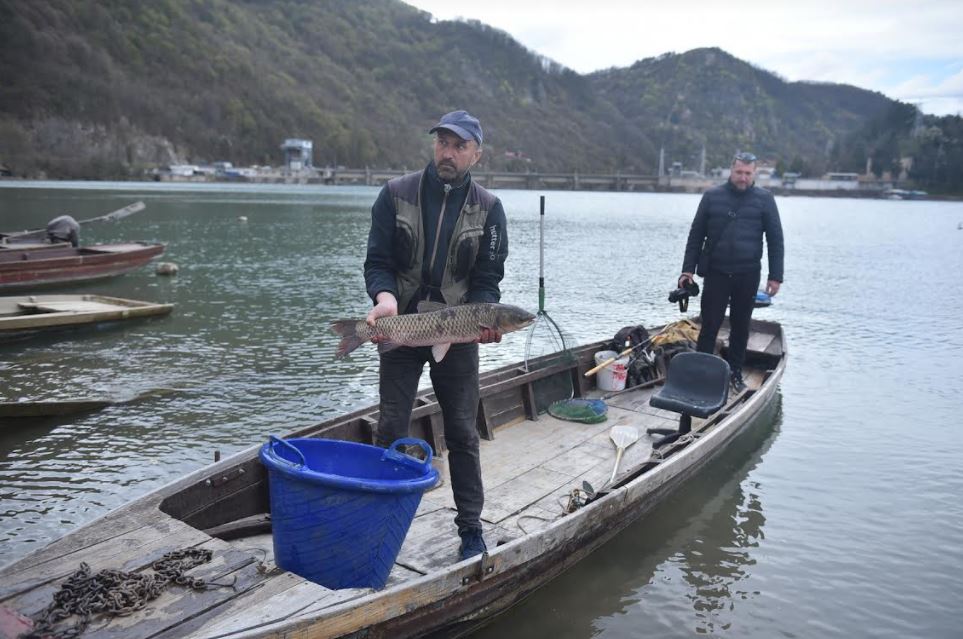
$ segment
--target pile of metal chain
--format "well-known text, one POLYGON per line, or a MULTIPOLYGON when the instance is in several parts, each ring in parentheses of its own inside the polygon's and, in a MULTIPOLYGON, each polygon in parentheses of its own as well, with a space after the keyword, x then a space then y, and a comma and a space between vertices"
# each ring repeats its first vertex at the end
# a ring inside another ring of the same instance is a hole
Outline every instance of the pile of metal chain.
POLYGON ((94 614, 104 614, 112 616, 124 616, 132 614, 160 595, 171 583, 202 591, 208 587, 203 580, 190 577, 183 573, 212 560, 212 550, 192 548, 168 553, 150 565, 155 573, 136 573, 105 569, 93 574, 88 564, 82 562, 79 568, 54 595, 52 603, 34 617, 34 628, 19 639, 75 639, 86 631, 94 614), (75 615, 80 618, 74 625, 55 630, 56 623, 75 615))
POLYGON ((581 488, 575 488, 570 492, 568 502, 563 509, 563 514, 569 514, 586 505, 596 496, 596 491, 587 481, 583 481, 581 488))

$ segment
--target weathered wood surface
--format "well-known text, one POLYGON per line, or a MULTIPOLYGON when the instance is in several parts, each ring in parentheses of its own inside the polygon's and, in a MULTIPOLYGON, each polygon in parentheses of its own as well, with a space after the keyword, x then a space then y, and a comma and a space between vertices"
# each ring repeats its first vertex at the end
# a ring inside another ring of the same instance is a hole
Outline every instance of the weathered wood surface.
POLYGON ((136 300, 96 295, 29 295, 0 297, 0 335, 8 332, 47 329, 93 323, 124 320, 169 314, 172 310, 174 304, 160 304, 136 300))
MULTIPOLYGON (((258 521, 267 508, 265 474, 250 449, 164 488, 0 571, 0 607, 22 614, 34 614, 45 606, 60 583, 84 560, 96 569, 144 570, 167 551, 196 546, 212 548, 216 559, 190 573, 234 587, 215 587, 198 593, 174 587, 136 614, 92 627, 89 637, 188 637, 196 639, 223 637, 339 637, 367 629, 375 636, 410 637, 432 629, 454 633, 503 608, 585 556, 656 504, 725 447, 771 400, 785 364, 785 341, 776 324, 756 325, 750 344, 755 361, 778 362, 778 366, 745 369, 748 390, 732 398, 721 412, 704 420, 694 419, 692 434, 655 451, 646 428, 676 428, 679 415, 649 406, 658 384, 607 395, 608 420, 600 424, 579 424, 540 414, 537 420, 511 418, 478 425, 492 429, 480 447, 487 500, 482 514, 489 554, 460 563, 447 464, 442 464, 442 487, 426 492, 384 590, 329 590, 276 568, 269 533, 223 541, 200 530, 219 526, 222 535, 258 521), (617 452, 608 434, 616 424, 636 427, 641 437, 625 451, 615 482, 608 484, 617 452), (584 482, 601 492, 579 510, 567 512, 572 498, 585 499, 584 482)), ((491 414, 496 416, 499 406, 522 406, 532 380, 505 384, 526 374, 508 367, 488 377, 491 414)), ((370 435, 370 408, 297 434, 351 434, 365 441, 370 435)), ((436 415, 434 397, 426 394, 418 407, 424 420, 436 415)), ((579 351, 580 372, 592 367, 593 344, 579 351)), ((602 395, 589 385, 586 395, 602 395)))

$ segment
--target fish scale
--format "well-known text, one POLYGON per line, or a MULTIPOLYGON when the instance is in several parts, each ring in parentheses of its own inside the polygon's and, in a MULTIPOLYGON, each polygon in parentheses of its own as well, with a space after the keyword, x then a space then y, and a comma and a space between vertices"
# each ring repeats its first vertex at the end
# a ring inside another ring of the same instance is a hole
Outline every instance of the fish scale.
POLYGON ((436 361, 440 361, 449 344, 474 342, 479 339, 482 328, 489 328, 503 334, 528 326, 534 319, 534 315, 516 306, 491 303, 475 303, 442 308, 438 310, 381 318, 376 321, 374 328, 362 320, 337 320, 331 324, 332 329, 342 337, 337 353, 337 357, 343 357, 365 342, 375 337, 379 337, 379 352, 386 352, 402 346, 445 346, 436 355, 436 361))

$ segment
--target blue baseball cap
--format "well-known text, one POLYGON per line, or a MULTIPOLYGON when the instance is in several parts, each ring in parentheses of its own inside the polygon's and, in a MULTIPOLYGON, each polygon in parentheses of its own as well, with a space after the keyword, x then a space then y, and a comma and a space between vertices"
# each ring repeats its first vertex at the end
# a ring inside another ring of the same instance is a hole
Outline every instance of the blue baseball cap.
POLYGON ((433 133, 440 129, 444 129, 454 133, 464 140, 474 140, 481 146, 483 139, 483 135, 479 120, 464 110, 457 110, 444 115, 436 125, 429 130, 429 133, 433 133))

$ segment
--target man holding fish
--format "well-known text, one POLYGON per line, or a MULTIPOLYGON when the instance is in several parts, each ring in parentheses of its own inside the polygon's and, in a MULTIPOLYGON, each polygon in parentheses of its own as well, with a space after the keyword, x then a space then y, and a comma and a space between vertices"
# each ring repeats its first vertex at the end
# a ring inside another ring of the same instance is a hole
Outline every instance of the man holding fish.
POLYGON ((502 334, 529 325, 535 317, 519 308, 497 304, 508 250, 505 214, 500 200, 471 179, 470 169, 481 158, 483 135, 479 120, 462 110, 445 114, 429 132, 434 134, 434 159, 424 170, 388 181, 373 206, 364 272, 367 292, 375 304, 364 323, 338 322, 333 327, 343 337, 339 355, 343 356, 368 339, 380 345, 380 416, 375 443, 385 447, 408 434, 410 417, 424 364, 429 363, 432 385, 442 411, 452 487, 457 513, 455 520, 461 540, 458 557, 463 560, 486 551, 480 518, 484 500, 476 422, 479 397, 479 343, 500 342, 502 334))

